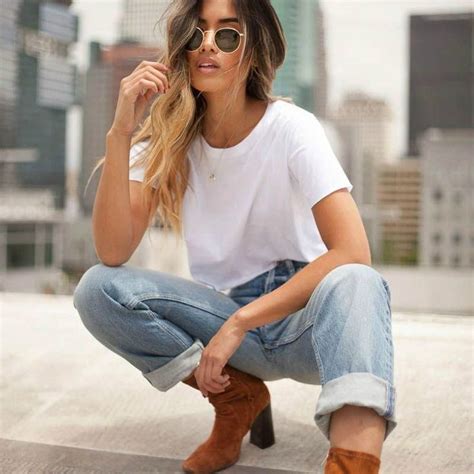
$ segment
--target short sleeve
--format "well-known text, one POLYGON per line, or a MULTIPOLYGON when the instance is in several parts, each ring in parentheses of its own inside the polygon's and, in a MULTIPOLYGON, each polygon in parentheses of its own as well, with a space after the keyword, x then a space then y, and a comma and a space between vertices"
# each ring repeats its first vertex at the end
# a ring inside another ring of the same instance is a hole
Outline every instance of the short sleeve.
MULTIPOLYGON (((141 141, 136 143, 130 148, 129 161, 129 180, 144 182, 145 171, 144 167, 139 165, 135 166, 132 169, 131 165, 135 163, 137 160, 143 156, 143 152, 147 145, 147 141, 141 141)), ((153 187, 157 188, 155 185, 153 187)))
POLYGON ((314 114, 308 112, 293 133, 290 139, 290 146, 288 162, 290 172, 307 201, 310 207, 332 192, 342 188, 347 188, 350 193, 353 187, 332 148, 321 124, 314 114))

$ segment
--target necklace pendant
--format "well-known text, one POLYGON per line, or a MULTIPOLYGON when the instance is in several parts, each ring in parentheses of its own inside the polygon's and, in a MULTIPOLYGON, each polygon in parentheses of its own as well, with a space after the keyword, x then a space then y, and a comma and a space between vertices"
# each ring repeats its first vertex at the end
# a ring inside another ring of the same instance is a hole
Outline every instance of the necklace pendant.
POLYGON ((216 179, 215 174, 213 173, 209 175, 209 179, 214 180, 216 179))

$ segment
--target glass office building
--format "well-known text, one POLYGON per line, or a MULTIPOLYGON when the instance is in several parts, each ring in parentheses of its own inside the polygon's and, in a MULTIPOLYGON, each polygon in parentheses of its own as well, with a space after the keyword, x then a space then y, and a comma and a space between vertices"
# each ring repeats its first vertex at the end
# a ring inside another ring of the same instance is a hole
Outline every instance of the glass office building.
POLYGON ((76 69, 69 61, 69 47, 77 40, 78 28, 78 19, 69 9, 71 1, 63 0, 9 0, 2 3, 0 10, 0 283, 0 289, 11 287, 11 283, 17 276, 25 288, 39 278, 40 271, 61 268, 61 236, 62 210, 64 206, 66 181, 65 170, 66 114, 69 107, 76 102, 76 69))
POLYGON ((312 112, 316 111, 316 96, 318 77, 318 68, 321 64, 321 44, 322 36, 317 28, 321 24, 318 17, 321 13, 317 0, 272 0, 272 4, 276 11, 283 27, 288 46, 285 62, 277 72, 273 89, 274 94, 292 97, 296 104, 312 112))
POLYGON ((30 150, 35 159, 25 161, 19 158, 16 170, 17 185, 31 188, 38 187, 51 189, 54 193, 56 206, 62 209, 65 198, 65 161, 66 115, 68 107, 75 103, 76 92, 76 67, 68 62, 68 47, 77 40, 77 17, 69 11, 68 1, 47 2, 38 0, 10 0, 2 3, 0 11, 0 59, 2 66, 0 70, 0 149, 10 149, 10 154, 18 149, 18 156, 26 154, 26 150, 30 150))

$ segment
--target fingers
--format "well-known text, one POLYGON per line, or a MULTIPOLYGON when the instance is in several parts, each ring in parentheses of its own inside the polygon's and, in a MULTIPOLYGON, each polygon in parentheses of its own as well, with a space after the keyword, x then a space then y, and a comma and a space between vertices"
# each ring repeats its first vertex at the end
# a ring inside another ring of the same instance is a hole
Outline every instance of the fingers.
POLYGON ((150 66, 146 69, 146 70, 152 74, 155 75, 158 80, 160 80, 166 89, 169 89, 170 85, 169 86, 169 81, 165 73, 158 71, 150 66))
POLYGON ((228 373, 224 375, 219 375, 216 377, 217 381, 214 381, 206 376, 207 371, 206 367, 210 364, 201 363, 196 370, 195 375, 199 388, 204 397, 208 396, 210 392, 215 393, 219 393, 224 392, 227 387, 229 386, 230 382, 228 373))
POLYGON ((160 92, 163 93, 170 87, 168 78, 166 74, 171 70, 166 66, 158 62, 154 63, 153 62, 143 61, 128 77, 128 78, 132 85, 135 85, 139 79, 144 78, 151 80, 156 83, 160 92))
POLYGON ((166 89, 163 83, 154 76, 154 75, 147 71, 146 71, 142 73, 142 76, 137 77, 132 83, 131 87, 134 88, 143 84, 143 81, 153 84, 155 92, 165 93, 166 89))
POLYGON ((168 66, 164 65, 164 64, 157 61, 142 61, 137 67, 137 69, 146 67, 147 66, 151 66, 155 68, 164 72, 170 71, 172 69, 168 66))
POLYGON ((159 92, 158 87, 154 82, 149 80, 143 79, 139 79, 135 85, 134 84, 134 88, 138 88, 139 90, 139 94, 144 95, 150 89, 157 93, 159 92))
POLYGON ((166 88, 169 88, 169 85, 167 75, 171 70, 171 68, 161 63, 157 62, 144 61, 138 66, 137 71, 141 71, 146 70, 154 74, 161 80, 164 82, 166 88))
POLYGON ((221 374, 222 370, 219 365, 217 365, 210 363, 202 364, 197 368, 202 370, 200 370, 200 374, 196 376, 199 385, 204 396, 208 396, 208 392, 216 393, 220 393, 224 392, 227 387, 230 383, 229 376, 228 374, 221 374))
POLYGON ((218 365, 213 375, 213 380, 214 380, 222 387, 222 391, 225 391, 225 388, 229 385, 230 385, 229 375, 227 374, 221 374, 222 370, 218 365))

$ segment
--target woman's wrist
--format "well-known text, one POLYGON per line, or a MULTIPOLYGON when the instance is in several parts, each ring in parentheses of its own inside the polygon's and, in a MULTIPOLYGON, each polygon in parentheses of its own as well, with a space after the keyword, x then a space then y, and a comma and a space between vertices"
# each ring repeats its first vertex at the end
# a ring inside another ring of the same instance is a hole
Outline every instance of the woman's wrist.
POLYGON ((131 140, 133 134, 128 132, 125 132, 115 128, 112 126, 109 130, 107 134, 108 137, 118 137, 131 140))
POLYGON ((228 319, 229 323, 233 325, 239 330, 243 332, 247 332, 251 329, 248 326, 248 321, 243 317, 242 313, 238 312, 236 312, 228 319))

